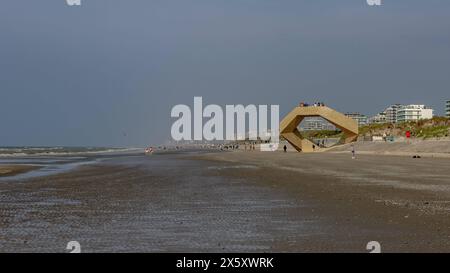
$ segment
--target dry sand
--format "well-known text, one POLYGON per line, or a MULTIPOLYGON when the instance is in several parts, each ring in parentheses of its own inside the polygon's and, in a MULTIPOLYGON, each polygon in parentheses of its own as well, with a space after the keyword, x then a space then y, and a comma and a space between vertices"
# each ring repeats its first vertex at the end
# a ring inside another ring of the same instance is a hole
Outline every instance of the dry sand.
MULTIPOLYGON (((391 155, 410 156, 419 155, 423 157, 433 157, 450 158, 450 140, 411 140, 408 142, 358 142, 353 143, 358 154, 364 154, 391 155)), ((350 143, 332 148, 327 152, 342 153, 346 153, 350 151, 350 143)))

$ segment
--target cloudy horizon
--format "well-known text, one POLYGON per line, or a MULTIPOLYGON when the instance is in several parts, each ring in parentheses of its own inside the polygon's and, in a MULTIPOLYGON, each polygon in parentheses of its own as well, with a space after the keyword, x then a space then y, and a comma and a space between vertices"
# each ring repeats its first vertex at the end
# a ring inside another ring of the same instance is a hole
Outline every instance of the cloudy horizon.
POLYGON ((360 112, 371 117, 393 103, 423 104, 434 108, 437 115, 443 115, 446 100, 450 100, 450 34, 450 2, 414 0, 383 1, 382 7, 370 7, 362 0, 326 1, 288 0, 284 1, 264 0, 131 0, 82 0, 81 7, 68 7, 64 0, 42 1, 20 0, 4 0, 0 12, 0 146, 142 146, 162 143, 169 138, 172 121, 169 114, 173 105, 180 104, 193 105, 193 96, 202 96, 205 104, 279 104, 281 118, 301 101, 321 101, 342 112, 360 112))

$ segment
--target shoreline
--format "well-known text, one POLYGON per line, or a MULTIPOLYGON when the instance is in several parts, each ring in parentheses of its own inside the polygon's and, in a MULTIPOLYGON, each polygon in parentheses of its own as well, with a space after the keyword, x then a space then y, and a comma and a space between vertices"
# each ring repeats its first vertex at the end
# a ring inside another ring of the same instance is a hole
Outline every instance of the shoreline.
POLYGON ((13 165, 7 164, 4 165, 0 164, 0 178, 5 177, 13 177, 17 175, 23 174, 40 169, 42 167, 40 166, 31 165, 25 164, 17 164, 13 165))

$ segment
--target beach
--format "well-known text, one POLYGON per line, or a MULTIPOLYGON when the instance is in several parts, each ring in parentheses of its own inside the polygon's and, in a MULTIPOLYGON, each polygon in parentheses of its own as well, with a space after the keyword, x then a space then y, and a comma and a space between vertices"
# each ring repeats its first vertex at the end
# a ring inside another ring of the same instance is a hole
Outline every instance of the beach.
POLYGON ((450 158, 450 139, 432 140, 420 140, 414 139, 407 141, 398 141, 394 142, 384 141, 361 141, 350 144, 336 146, 328 149, 329 152, 336 153, 348 153, 351 149, 350 145, 353 145, 358 154, 377 155, 381 155, 404 156, 408 157, 417 156, 432 158, 450 158))
POLYGON ((215 152, 190 152, 164 153, 145 156, 140 154, 120 155, 53 175, 0 182, 0 252, 68 252, 65 248, 69 241, 79 241, 83 252, 368 252, 365 245, 370 241, 379 241, 383 252, 450 252, 450 171, 448 158, 427 158, 415 159, 408 157, 377 155, 359 155, 353 161, 350 154, 328 153, 307 154, 257 151, 215 152))
POLYGON ((0 165, 0 177, 4 177, 13 176, 24 173, 34 170, 38 169, 40 167, 35 166, 23 165, 0 165))
POLYGON ((231 163, 246 162, 247 166, 255 167, 227 173, 233 177, 250 176, 267 186, 283 191, 296 200, 302 200, 314 204, 307 213, 312 217, 317 217, 324 220, 323 226, 331 229, 315 237, 312 241, 306 240, 294 251, 358 251, 358 246, 365 241, 374 240, 380 242, 384 250, 390 252, 450 252, 450 246, 450 171, 448 158, 414 158, 402 156, 368 155, 358 155, 356 160, 352 159, 350 154, 319 153, 313 154, 283 153, 279 152, 267 154, 261 153, 225 153, 206 156, 205 159, 231 163))

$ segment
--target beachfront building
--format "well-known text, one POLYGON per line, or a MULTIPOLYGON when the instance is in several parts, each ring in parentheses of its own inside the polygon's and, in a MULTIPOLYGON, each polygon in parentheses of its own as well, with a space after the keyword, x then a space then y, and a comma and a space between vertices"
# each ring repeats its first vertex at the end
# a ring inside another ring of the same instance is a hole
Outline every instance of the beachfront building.
POLYGON ((433 109, 429 108, 424 105, 404 105, 397 109, 397 122, 401 122, 414 121, 425 119, 431 119, 433 116, 433 109))
POLYGON ((324 119, 320 117, 308 117, 303 120, 300 125, 299 128, 300 131, 312 131, 331 130, 336 130, 336 127, 324 119))
POLYGON ((450 101, 449 99, 446 103, 446 117, 450 118, 450 101))
POLYGON ((386 108, 384 112, 386 116, 386 122, 389 123, 397 123, 397 113, 398 109, 402 107, 404 105, 398 104, 394 104, 386 108))
POLYGON ((358 112, 354 112, 352 113, 346 113, 345 116, 349 117, 357 121, 358 122, 358 126, 360 127, 368 124, 368 117, 365 115, 361 114, 358 112))
POLYGON ((371 124, 382 124, 387 122, 386 113, 384 112, 382 112, 368 119, 368 123, 371 124))

